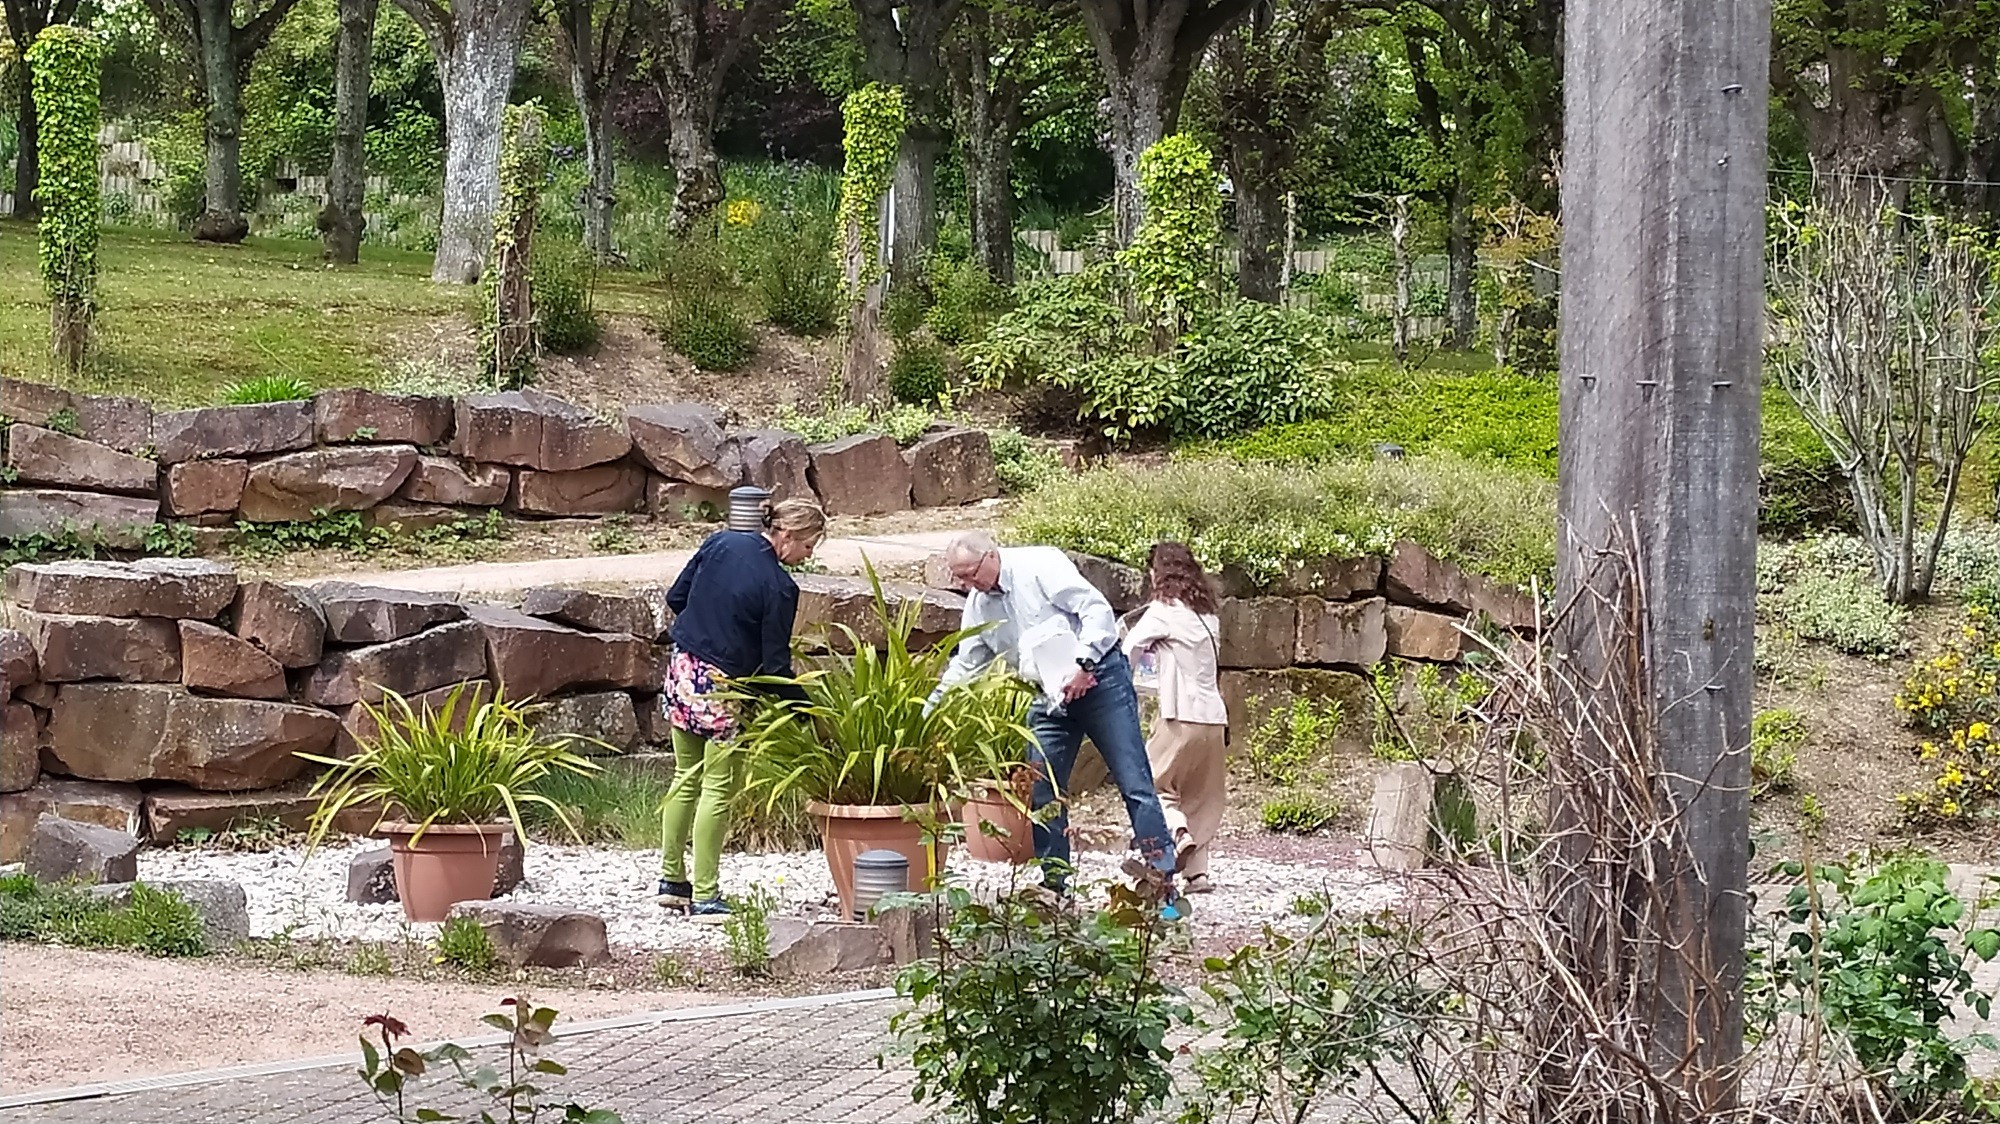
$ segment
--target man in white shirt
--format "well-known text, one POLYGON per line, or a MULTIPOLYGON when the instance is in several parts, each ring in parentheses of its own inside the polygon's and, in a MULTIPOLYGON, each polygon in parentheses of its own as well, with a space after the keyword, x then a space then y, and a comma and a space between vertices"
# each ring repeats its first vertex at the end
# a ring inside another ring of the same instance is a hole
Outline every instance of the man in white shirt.
MULTIPOLYGON (((1050 547, 999 548, 990 536, 976 532, 958 535, 945 551, 953 580, 967 591, 962 623, 967 629, 990 623, 994 626, 961 642, 933 698, 998 660, 1033 682, 1033 670, 1021 668, 1019 647, 1022 637, 1059 618, 1075 636, 1078 652, 1075 672, 1062 687, 1059 707, 1042 694, 1031 707, 1028 723, 1038 740, 1032 755, 1041 771, 1031 798, 1037 810, 1056 800, 1057 791, 1066 791, 1082 739, 1088 736, 1097 747, 1123 797, 1139 852, 1171 881, 1175 860, 1146 752, 1130 665, 1118 643, 1117 618, 1110 604, 1061 551, 1050 547)), ((1071 856, 1066 807, 1033 829, 1037 857, 1056 861, 1045 875, 1060 887, 1071 856)))

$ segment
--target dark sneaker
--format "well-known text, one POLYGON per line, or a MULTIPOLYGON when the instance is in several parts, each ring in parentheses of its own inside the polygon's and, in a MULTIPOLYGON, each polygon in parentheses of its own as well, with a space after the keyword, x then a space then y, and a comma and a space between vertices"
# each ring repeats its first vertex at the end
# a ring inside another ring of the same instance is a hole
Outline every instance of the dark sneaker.
POLYGON ((674 881, 662 878, 658 881, 655 901, 662 906, 685 909, 691 904, 693 893, 690 883, 683 881, 674 881))
POLYGON ((724 900, 718 898, 694 902, 689 911, 691 916, 699 920, 721 921, 729 917, 732 911, 724 900))

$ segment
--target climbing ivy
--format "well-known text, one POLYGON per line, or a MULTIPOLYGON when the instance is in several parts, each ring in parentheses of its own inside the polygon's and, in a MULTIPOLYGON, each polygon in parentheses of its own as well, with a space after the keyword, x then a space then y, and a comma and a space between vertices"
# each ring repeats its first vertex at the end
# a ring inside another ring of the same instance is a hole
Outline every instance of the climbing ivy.
POLYGON ((51 301, 51 345, 53 355, 75 373, 87 356, 94 313, 101 205, 97 136, 100 128, 100 60, 103 48, 95 35, 74 25, 60 24, 44 29, 26 53, 32 75, 32 91, 40 126, 40 178, 36 196, 41 205, 39 259, 45 289, 51 301))
POLYGON ((862 262, 858 276, 850 279, 856 290, 873 283, 880 274, 879 204, 890 185, 900 141, 907 119, 907 108, 900 88, 872 83, 848 95, 843 104, 845 162, 839 211, 840 227, 852 250, 858 250, 862 262))
POLYGON ((494 236, 483 280, 482 352, 500 387, 517 387, 528 382, 540 345, 532 302, 531 254, 535 224, 546 174, 548 150, 544 140, 547 112, 536 100, 506 108, 499 170, 500 198, 494 221, 494 236))
POLYGON ((1133 292, 1142 308, 1168 330, 1178 333, 1200 309, 1212 303, 1220 261, 1220 178, 1209 150, 1191 136, 1176 133, 1161 140, 1141 154, 1140 185, 1144 200, 1144 222, 1129 248, 1122 252, 1120 261, 1130 276, 1133 292))

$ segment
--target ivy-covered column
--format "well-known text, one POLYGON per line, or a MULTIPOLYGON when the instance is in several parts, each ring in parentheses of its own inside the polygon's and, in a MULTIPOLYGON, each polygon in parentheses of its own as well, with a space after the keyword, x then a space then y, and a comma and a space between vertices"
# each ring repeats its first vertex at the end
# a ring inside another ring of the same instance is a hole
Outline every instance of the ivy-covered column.
POLYGON ((516 388, 530 381, 540 346, 532 300, 531 253, 541 191, 545 179, 547 150, 544 136, 547 114, 538 102, 507 107, 504 120, 500 169, 500 200, 484 284, 482 346, 498 387, 516 388))
POLYGON ((51 355, 73 374, 82 367, 88 355, 94 318, 101 204, 98 140, 100 125, 100 42, 91 32, 66 23, 42 30, 26 55, 32 71, 32 93, 41 131, 41 174, 36 196, 42 209, 39 224, 39 264, 51 304, 51 355))
POLYGON ((880 321, 883 299, 883 272, 880 253, 882 200, 890 185, 907 116, 901 89, 872 83, 848 96, 843 105, 845 162, 838 218, 846 299, 849 305, 848 344, 843 375, 847 399, 862 404, 881 401, 885 393, 880 321))
POLYGON ((1130 275, 1139 313, 1153 326, 1157 343, 1164 347, 1179 339, 1196 315, 1214 302, 1220 273, 1220 179, 1212 155, 1200 142, 1184 134, 1173 134, 1146 149, 1139 161, 1139 182, 1144 201, 1144 220, 1130 246, 1121 253, 1121 261, 1130 275))

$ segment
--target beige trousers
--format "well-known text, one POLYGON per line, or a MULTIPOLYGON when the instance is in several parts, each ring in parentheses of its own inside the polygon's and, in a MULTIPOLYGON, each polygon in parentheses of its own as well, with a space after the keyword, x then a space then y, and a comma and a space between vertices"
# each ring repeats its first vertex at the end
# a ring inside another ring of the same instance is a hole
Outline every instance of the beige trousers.
POLYGON ((1181 870, 1185 877, 1207 874, 1212 843, 1221 824, 1226 806, 1226 753, 1223 726, 1158 719, 1146 748, 1166 822, 1177 849, 1185 838, 1196 845, 1181 870))

